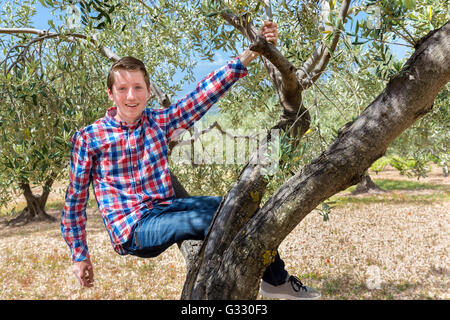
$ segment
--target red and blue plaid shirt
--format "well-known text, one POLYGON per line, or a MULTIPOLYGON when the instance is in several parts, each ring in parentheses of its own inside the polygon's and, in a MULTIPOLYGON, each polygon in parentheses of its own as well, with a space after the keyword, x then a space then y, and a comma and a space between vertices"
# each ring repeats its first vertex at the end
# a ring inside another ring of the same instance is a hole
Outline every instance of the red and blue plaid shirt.
POLYGON ((65 203, 61 219, 61 232, 70 249, 73 261, 83 261, 89 257, 86 239, 86 207, 89 196, 89 187, 92 182, 98 206, 115 251, 123 255, 128 253, 121 247, 131 236, 133 228, 142 215, 156 203, 170 203, 174 197, 168 165, 168 145, 176 129, 187 129, 203 116, 216 101, 239 79, 247 75, 247 70, 237 57, 225 66, 210 74, 198 83, 195 90, 166 109, 145 109, 141 117, 135 124, 129 125, 115 119, 116 107, 111 107, 103 118, 75 133, 72 139, 73 148, 71 153, 70 170, 70 181, 66 192, 65 203))

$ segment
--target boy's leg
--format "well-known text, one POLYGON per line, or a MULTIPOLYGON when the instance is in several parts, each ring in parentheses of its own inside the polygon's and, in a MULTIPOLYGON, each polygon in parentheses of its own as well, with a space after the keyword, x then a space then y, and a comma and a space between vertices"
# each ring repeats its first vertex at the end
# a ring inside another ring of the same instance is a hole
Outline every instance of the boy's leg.
POLYGON ((143 257, 154 257, 160 254, 172 245, 185 240, 201 240, 205 237, 211 223, 213 217, 221 201, 221 197, 202 196, 197 197, 179 198, 174 200, 172 204, 156 206, 144 217, 139 221, 134 230, 133 236, 128 243, 124 245, 125 249, 131 254, 143 257))
MULTIPOLYGON (((164 206, 157 206, 147 215, 139 221, 134 231, 133 238, 124 246, 131 254, 143 257, 154 257, 160 254, 172 245, 185 240, 203 240, 208 231, 214 215, 221 201, 221 197, 201 196, 195 197, 179 198, 174 200, 172 204, 164 206)), ((279 286, 286 283, 288 276, 284 263, 277 252, 274 263, 270 264, 263 275, 263 282, 272 286, 279 286)))
POLYGON ((303 285, 301 281, 297 277, 289 275, 285 268, 284 263, 277 252, 274 263, 270 264, 263 275, 260 290, 261 295, 268 298, 272 298, 302 300, 314 300, 320 298, 321 294, 316 289, 303 285))
POLYGON ((198 209, 203 210, 207 209, 216 211, 220 204, 223 197, 213 196, 190 196, 192 197, 178 198, 174 199, 172 205, 176 206, 176 209, 181 211, 190 210, 194 210, 198 209))
POLYGON ((277 286, 282 284, 285 283, 288 277, 288 273, 285 269, 285 265, 283 260, 282 260, 277 252, 274 262, 273 262, 268 266, 263 275, 262 280, 274 286, 277 286))

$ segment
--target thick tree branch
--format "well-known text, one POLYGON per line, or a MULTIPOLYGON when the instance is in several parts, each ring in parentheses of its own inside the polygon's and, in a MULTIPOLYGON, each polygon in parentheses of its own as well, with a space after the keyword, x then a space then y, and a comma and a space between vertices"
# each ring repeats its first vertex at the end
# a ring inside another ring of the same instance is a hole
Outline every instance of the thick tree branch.
MULTIPOLYGON (((291 136, 299 138, 309 129, 310 117, 308 110, 302 104, 302 92, 314 83, 320 76, 326 68, 331 57, 332 52, 336 49, 340 36, 340 29, 336 30, 329 49, 324 39, 318 48, 305 63, 302 68, 297 70, 281 53, 277 48, 258 35, 257 31, 247 16, 238 17, 229 11, 222 11, 222 17, 232 25, 243 33, 251 43, 250 49, 254 51, 259 52, 262 56, 263 62, 276 88, 283 110, 282 114, 276 128, 284 130, 291 136)), ((322 8, 321 15, 325 31, 332 32, 333 28, 330 24, 330 12, 327 0, 322 2, 322 8)), ((340 8, 338 20, 344 21, 350 5, 350 0, 344 0, 340 8)))
POLYGON ((392 80, 385 89, 364 111, 359 118, 342 130, 336 140, 320 155, 283 185, 250 220, 246 226, 238 232, 230 245, 225 251, 210 274, 215 274, 214 280, 209 283, 210 298, 216 298, 219 293, 222 298, 255 298, 260 278, 265 268, 263 256, 267 250, 275 250, 286 236, 300 223, 302 219, 322 202, 331 196, 358 182, 373 162, 383 155, 390 143, 416 120, 431 110, 434 100, 439 92, 450 80, 450 21, 444 27, 428 35, 408 61, 406 67, 400 72, 398 77, 392 80), (237 281, 236 277, 241 274, 246 276, 237 281), (250 265, 259 267, 249 269, 250 265))
POLYGON ((272 44, 270 43, 264 38, 260 36, 257 36, 254 42, 249 46, 250 50, 257 52, 263 55, 266 59, 270 61, 273 66, 280 72, 282 80, 284 87, 292 87, 295 82, 295 73, 296 69, 288 59, 282 55, 280 51, 272 44))
POLYGON ((258 35, 258 32, 246 15, 242 17, 238 17, 229 11, 222 11, 222 17, 228 22, 243 33, 251 43, 250 49, 260 53, 262 60, 277 91, 283 111, 279 122, 275 127, 288 131, 290 135, 300 137, 306 132, 309 127, 309 113, 301 106, 301 93, 300 86, 296 78, 296 70, 289 60, 285 58, 275 46, 258 35), (304 115, 300 121, 297 120, 300 114, 304 115))

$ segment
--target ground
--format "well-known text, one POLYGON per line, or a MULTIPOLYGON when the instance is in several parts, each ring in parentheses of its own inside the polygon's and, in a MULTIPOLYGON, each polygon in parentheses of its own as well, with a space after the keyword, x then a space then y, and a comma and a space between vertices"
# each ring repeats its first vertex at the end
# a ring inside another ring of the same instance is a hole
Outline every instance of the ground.
MULTIPOLYGON (((349 189, 328 200, 332 208, 327 222, 316 210, 309 214, 282 243, 279 250, 289 272, 299 277, 305 285, 313 286, 321 291, 323 299, 450 299, 449 283, 450 203, 450 177, 444 178, 439 168, 434 168, 425 179, 406 178, 390 168, 378 174, 371 173, 372 178, 383 188, 388 189, 387 193, 352 196, 349 189)), ((179 299, 186 274, 184 260, 177 247, 173 246, 157 258, 147 259, 118 255, 114 252, 96 207, 92 205, 88 212, 88 244, 94 266, 95 284, 93 288, 80 288, 71 271, 69 250, 60 234, 59 223, 34 223, 20 228, 0 227, 0 299, 179 299)), ((64 193, 55 192, 49 200, 48 213, 59 218, 64 193)))

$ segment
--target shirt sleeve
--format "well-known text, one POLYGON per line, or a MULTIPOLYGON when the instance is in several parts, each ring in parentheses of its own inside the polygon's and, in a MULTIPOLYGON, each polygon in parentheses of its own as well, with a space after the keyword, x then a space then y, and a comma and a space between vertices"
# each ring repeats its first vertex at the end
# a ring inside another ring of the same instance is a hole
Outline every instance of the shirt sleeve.
POLYGON ((168 142, 177 137, 180 133, 189 128, 205 114, 211 107, 215 103, 228 91, 237 80, 247 75, 248 71, 237 56, 226 65, 211 73, 199 82, 193 91, 167 108, 163 109, 149 109, 152 117, 165 132, 168 142))
POLYGON ((72 261, 82 261, 89 258, 88 249, 86 239, 86 208, 89 195, 89 187, 91 180, 91 175, 92 161, 89 155, 89 149, 88 145, 78 131, 72 138, 72 143, 73 147, 71 152, 70 169, 70 176, 69 185, 66 192, 65 201, 65 205, 62 212, 61 221, 61 232, 64 239, 68 245, 71 251, 72 261))

